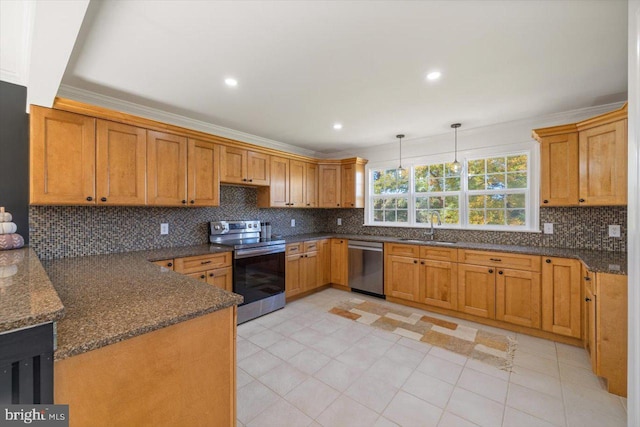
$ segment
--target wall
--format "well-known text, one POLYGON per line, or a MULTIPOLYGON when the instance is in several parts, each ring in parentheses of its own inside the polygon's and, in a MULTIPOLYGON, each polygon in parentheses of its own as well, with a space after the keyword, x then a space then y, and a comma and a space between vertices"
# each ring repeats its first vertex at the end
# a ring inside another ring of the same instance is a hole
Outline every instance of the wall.
POLYGON ((323 230, 327 227, 325 211, 317 209, 257 209, 257 192, 255 188, 227 186, 221 187, 221 207, 203 208, 119 207, 105 206, 86 207, 46 206, 33 206, 29 208, 29 218, 31 237, 31 245, 42 259, 102 254, 165 247, 203 244, 208 242, 208 222, 227 219, 269 221, 272 225, 272 233, 286 235, 305 233, 323 230), (169 235, 160 236, 160 223, 169 223, 169 235), (296 219, 296 227, 290 227, 290 219, 296 219))
POLYGON ((28 196, 29 192, 28 161, 29 157, 28 144, 28 116, 25 112, 26 100, 26 87, 0 81, 0 206, 4 206, 13 216, 13 222, 18 226, 18 234, 22 235, 28 244, 28 196))
MULTIPOLYGON (((540 208, 540 223, 550 222, 554 224, 554 234, 489 231, 436 229, 436 240, 532 246, 569 248, 626 252, 627 230, 627 207, 566 207, 568 208, 540 208), (608 224, 621 224, 621 238, 608 238, 608 224)), ((404 238, 424 238, 426 228, 412 228, 364 226, 364 209, 350 209, 340 210, 334 209, 329 211, 326 231, 348 234, 363 234, 393 236, 404 238), (337 226, 337 218, 342 218, 342 226, 337 226)))

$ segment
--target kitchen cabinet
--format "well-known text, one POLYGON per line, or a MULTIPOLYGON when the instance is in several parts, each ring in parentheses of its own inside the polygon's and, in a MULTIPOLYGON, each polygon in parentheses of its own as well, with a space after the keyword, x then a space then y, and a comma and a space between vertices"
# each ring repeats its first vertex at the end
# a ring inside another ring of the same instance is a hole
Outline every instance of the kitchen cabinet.
POLYGON ((585 297, 587 301, 588 322, 588 348, 594 373, 606 379, 608 392, 622 396, 626 396, 627 390, 627 316, 628 311, 627 300, 627 276, 602 273, 591 274, 585 292, 585 297))
POLYGON ((317 167, 309 163, 275 156, 271 156, 270 173, 271 177, 270 186, 259 188, 257 198, 259 207, 317 207, 317 202, 316 198, 317 192, 317 180, 308 169, 317 172, 317 167), (312 185, 307 183, 308 178, 312 177, 312 185))
POLYGON ((341 178, 340 182, 341 192, 341 206, 347 208, 364 208, 364 164, 357 161, 352 163, 345 163, 341 165, 341 178))
POLYGON ((318 250, 318 286, 326 285, 331 283, 331 239, 322 239, 317 242, 318 250))
POLYGON ((545 257, 542 266, 542 329, 553 333, 581 339, 581 283, 581 264, 579 260, 553 257, 545 257))
POLYGON ((181 258, 174 259, 174 270, 177 272, 229 291, 233 291, 233 277, 231 263, 231 252, 222 252, 224 253, 211 254, 181 258))
POLYGON ((148 204, 163 206, 187 206, 187 160, 188 142, 186 137, 157 131, 147 131, 147 146, 148 204))
POLYGON ((219 157, 219 147, 212 142, 189 138, 188 141, 188 159, 187 180, 188 200, 190 206, 220 206, 220 200, 219 157))
POLYGON ((319 286, 319 266, 318 245, 317 241, 306 241, 287 245, 286 253, 285 288, 285 294, 288 299, 303 292, 313 290, 319 286))
POLYGON ((30 124, 31 141, 30 152, 30 203, 36 205, 96 205, 95 183, 96 119, 78 114, 39 107, 31 105, 30 124))
POLYGON ((172 259, 168 259, 166 260, 162 260, 154 261, 153 263, 167 270, 169 270, 173 271, 174 269, 174 260, 172 259))
POLYGON ((304 162, 304 172, 305 176, 304 183, 304 204, 306 207, 315 208, 319 206, 319 168, 317 164, 308 162, 304 162))
POLYGON ((343 286, 348 287, 348 239, 331 239, 331 283, 343 286))
POLYGON ((319 207, 324 208, 335 208, 341 206, 341 166, 338 164, 319 164, 319 207))
POLYGON ((627 104, 620 109, 577 123, 533 130, 532 136, 540 142, 541 156, 541 206, 585 206, 626 205, 627 201, 627 104))
POLYGON ((458 310, 462 312, 480 317, 491 319, 495 318, 495 268, 484 266, 464 264, 459 264, 458 267, 458 310))
POLYGON ((270 162, 269 155, 249 150, 222 145, 220 148, 220 180, 225 183, 246 184, 261 186, 266 186, 270 185, 270 162))
POLYGON ((584 346, 589 354, 593 373, 597 368, 596 359, 596 308, 595 285, 595 274, 586 269, 586 267, 582 266, 583 278, 582 276, 584 293, 583 308, 583 336, 584 346))
POLYGON ((528 271, 510 269, 498 268, 496 272, 496 319, 501 321, 532 328, 540 328, 541 316, 541 280, 540 273, 528 271))

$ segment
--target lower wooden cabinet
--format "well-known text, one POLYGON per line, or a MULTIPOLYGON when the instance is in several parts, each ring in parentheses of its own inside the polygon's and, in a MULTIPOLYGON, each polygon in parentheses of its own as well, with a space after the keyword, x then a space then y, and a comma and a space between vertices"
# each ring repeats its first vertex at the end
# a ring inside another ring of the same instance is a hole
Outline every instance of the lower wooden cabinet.
POLYGON ((509 269, 498 269, 496 277, 496 320, 498 320, 532 328, 540 328, 541 318, 541 286, 540 273, 528 271, 509 269))
POLYGON ((491 319, 495 318, 495 268, 486 266, 463 264, 459 264, 458 269, 458 310, 462 312, 480 317, 491 319))
POLYGON ((285 271, 285 296, 289 298, 299 294, 316 288, 321 286, 319 270, 322 258, 318 255, 318 241, 309 241, 305 242, 295 243, 287 245, 287 251, 285 271))
POLYGON ((231 251, 221 253, 179 258, 172 260, 156 261, 155 263, 166 268, 170 268, 177 272, 202 281, 212 285, 231 292, 233 289, 233 270, 231 264, 231 251))
POLYGON ((458 264, 446 261, 437 261, 426 259, 420 260, 420 270, 419 274, 420 278, 418 294, 418 301, 425 304, 440 307, 447 309, 456 310, 458 301, 457 294, 457 288, 458 264))
POLYGON ((233 282, 232 267, 226 267, 224 268, 216 269, 193 273, 186 274, 188 276, 200 280, 217 287, 228 291, 232 291, 233 286, 233 282))
POLYGON ((331 283, 344 286, 348 286, 348 239, 331 239, 331 283))
POLYGON ((399 256, 395 255, 387 255, 385 258, 385 295, 412 301, 418 301, 419 297, 420 270, 419 259, 399 256))
POLYGON ((325 239, 317 241, 318 249, 318 286, 322 286, 331 283, 331 239, 325 239))
POLYGON ((542 264, 542 329, 553 333, 581 339, 581 262, 576 259, 572 259, 552 257, 545 257, 542 264))

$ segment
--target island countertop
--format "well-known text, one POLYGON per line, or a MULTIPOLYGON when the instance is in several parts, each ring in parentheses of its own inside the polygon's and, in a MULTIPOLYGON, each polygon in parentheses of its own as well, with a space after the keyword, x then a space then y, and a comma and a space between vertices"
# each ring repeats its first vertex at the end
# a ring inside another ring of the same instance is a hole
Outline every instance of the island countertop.
POLYGON ((54 359, 59 360, 92 350, 209 313, 239 304, 243 301, 241 296, 160 267, 149 261, 222 252, 230 252, 231 248, 212 245, 194 246, 71 258, 66 258, 43 261, 43 265, 65 308, 65 316, 57 323, 58 345, 54 359))

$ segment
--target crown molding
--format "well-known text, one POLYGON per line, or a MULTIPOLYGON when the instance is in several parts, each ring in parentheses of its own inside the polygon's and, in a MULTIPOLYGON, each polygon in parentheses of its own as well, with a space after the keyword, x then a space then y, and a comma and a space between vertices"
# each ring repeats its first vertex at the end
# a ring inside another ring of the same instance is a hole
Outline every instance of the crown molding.
POLYGON ((207 133, 260 146, 316 158, 326 158, 325 154, 306 149, 282 142, 239 131, 181 115, 142 105, 62 84, 59 89, 57 96, 130 114, 153 120, 207 133))

